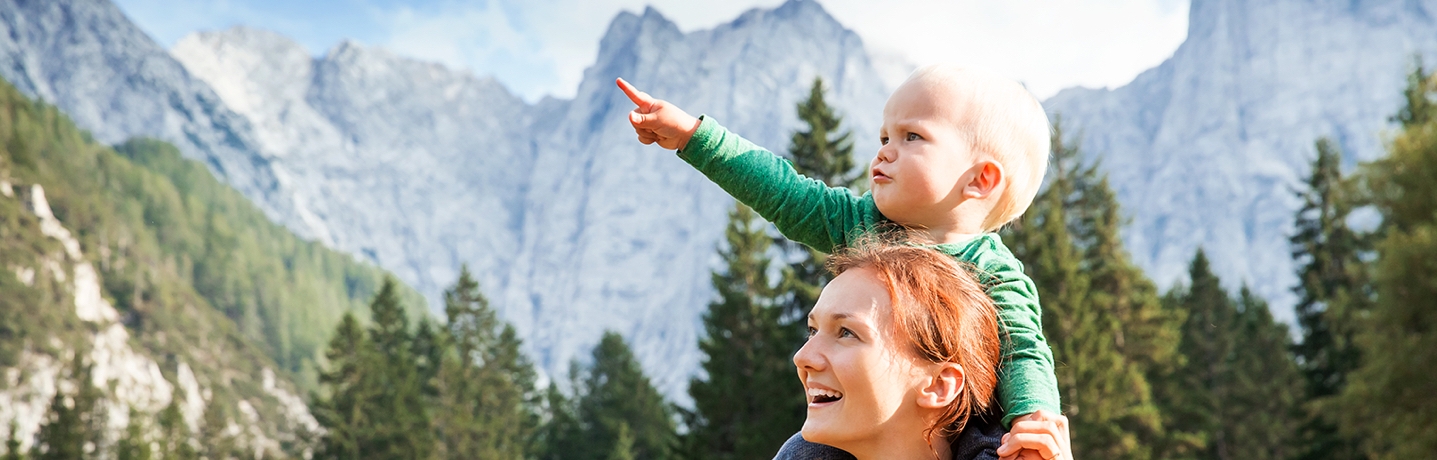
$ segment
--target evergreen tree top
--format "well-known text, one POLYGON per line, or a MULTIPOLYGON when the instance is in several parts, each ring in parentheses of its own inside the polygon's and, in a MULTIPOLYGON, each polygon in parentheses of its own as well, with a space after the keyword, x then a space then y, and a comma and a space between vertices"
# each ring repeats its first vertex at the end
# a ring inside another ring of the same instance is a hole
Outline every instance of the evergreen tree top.
POLYGON ((808 98, 796 105, 799 119, 804 122, 804 127, 793 133, 789 148, 789 157, 796 171, 806 176, 822 181, 830 186, 851 188, 857 185, 863 177, 863 172, 857 169, 852 157, 853 147, 850 131, 841 131, 842 119, 825 100, 825 88, 821 78, 815 78, 808 98))

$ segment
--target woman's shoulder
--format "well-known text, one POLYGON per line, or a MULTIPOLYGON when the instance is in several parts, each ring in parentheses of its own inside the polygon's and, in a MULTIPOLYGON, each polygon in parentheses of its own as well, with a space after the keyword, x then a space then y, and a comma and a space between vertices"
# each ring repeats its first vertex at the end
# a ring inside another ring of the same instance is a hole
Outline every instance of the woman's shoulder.
MULTIPOLYGON (((1006 430, 1001 423, 1001 414, 975 414, 969 418, 965 427, 953 440, 951 447, 954 460, 997 460, 996 451, 1006 430)), ((801 433, 796 433, 783 444, 773 460, 857 460, 854 456, 838 448, 810 442, 802 438, 801 433)))
POLYGON ((1002 413, 974 413, 968 420, 964 428, 953 440, 951 447, 954 460, 997 460, 996 450, 1001 445, 1002 437, 1007 431, 1001 423, 1002 413))
POLYGON ((854 456, 843 450, 829 446, 810 442, 805 440, 800 433, 795 433, 781 447, 774 460, 857 460, 854 456))

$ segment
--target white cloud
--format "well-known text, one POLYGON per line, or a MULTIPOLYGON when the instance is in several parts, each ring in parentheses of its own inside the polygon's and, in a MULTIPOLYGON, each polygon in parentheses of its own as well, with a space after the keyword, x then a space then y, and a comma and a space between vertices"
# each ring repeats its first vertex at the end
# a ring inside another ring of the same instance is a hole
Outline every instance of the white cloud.
POLYGON ((1170 56, 1186 36, 1188 3, 1181 0, 1117 0, 1095 1, 1052 0, 1010 0, 999 2, 980 0, 935 1, 919 0, 892 0, 881 2, 858 0, 826 0, 821 2, 838 20, 861 35, 872 48, 899 52, 920 64, 947 62, 986 67, 1023 82, 1042 99, 1070 86, 1115 87, 1127 83, 1140 72, 1157 65, 1170 56))
POLYGON ((561 74, 556 65, 561 61, 552 51, 555 44, 541 34, 534 33, 526 24, 517 21, 499 6, 491 3, 487 6, 450 7, 435 11, 427 11, 404 7, 384 13, 381 25, 387 29, 387 37, 381 39, 380 45, 400 54, 424 60, 437 61, 451 66, 470 69, 481 75, 491 75, 527 96, 534 97, 553 90, 561 74))

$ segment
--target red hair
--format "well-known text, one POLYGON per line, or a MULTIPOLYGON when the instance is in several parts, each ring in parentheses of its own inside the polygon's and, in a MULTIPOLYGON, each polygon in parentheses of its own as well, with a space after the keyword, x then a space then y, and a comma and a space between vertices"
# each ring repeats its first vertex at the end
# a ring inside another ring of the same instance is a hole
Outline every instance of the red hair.
POLYGON ((997 367, 1000 357, 997 311, 992 300, 970 270, 949 256, 928 248, 873 239, 842 250, 828 259, 828 267, 834 276, 855 268, 870 268, 888 289, 892 306, 892 317, 900 337, 906 335, 916 355, 932 363, 957 363, 964 370, 964 383, 956 401, 948 406, 926 433, 930 440, 935 431, 947 437, 962 431, 971 413, 988 408, 997 384, 997 367))

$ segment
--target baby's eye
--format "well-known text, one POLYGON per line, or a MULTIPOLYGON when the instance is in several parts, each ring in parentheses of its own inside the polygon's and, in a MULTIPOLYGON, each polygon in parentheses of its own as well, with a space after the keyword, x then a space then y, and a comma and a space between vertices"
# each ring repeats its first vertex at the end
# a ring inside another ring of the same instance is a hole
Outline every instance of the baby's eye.
POLYGON ((880 141, 882 145, 886 145, 889 141, 889 138, 887 137, 882 137, 881 136, 880 141))
POLYGON ((907 134, 907 136, 906 141, 914 141, 922 139, 922 137, 915 133, 911 133, 911 132, 907 134))

